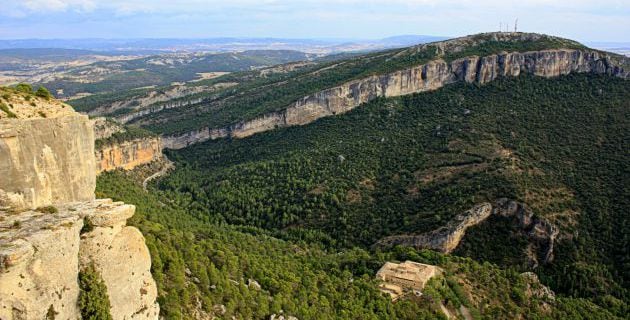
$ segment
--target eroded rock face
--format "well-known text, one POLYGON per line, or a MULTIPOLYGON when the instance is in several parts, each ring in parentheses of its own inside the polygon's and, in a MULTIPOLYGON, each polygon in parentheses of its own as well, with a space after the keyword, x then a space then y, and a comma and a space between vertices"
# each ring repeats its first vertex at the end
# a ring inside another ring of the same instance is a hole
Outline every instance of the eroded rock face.
POLYGON ((155 137, 135 139, 119 143, 103 146, 96 150, 95 154, 96 160, 96 173, 113 170, 120 168, 126 170, 130 170, 140 165, 149 163, 162 157, 162 144, 159 138, 155 137))
POLYGON ((98 205, 85 216, 86 221, 93 226, 92 230, 81 235, 79 254, 79 266, 83 268, 93 264, 100 273, 103 280, 106 285, 111 305, 111 312, 113 319, 157 319, 159 312, 159 307, 156 302, 157 294, 157 288, 150 272, 151 261, 149 252, 143 236, 137 228, 126 226, 126 220, 134 214, 135 206, 107 201, 97 201, 98 205))
POLYGON ((465 235, 467 229, 484 221, 493 214, 505 217, 513 217, 517 219, 520 229, 526 233, 530 240, 546 248, 543 263, 552 262, 555 241, 559 233, 559 229, 546 220, 538 217, 522 203, 503 198, 497 200, 494 204, 488 203, 482 203, 458 215, 441 228, 422 234, 397 235, 386 237, 378 241, 376 246, 387 247, 398 245, 410 246, 419 249, 430 249, 446 253, 453 252, 465 235))
POLYGON ((92 124, 87 117, 66 110, 54 117, 0 119, 0 320, 79 319, 78 300, 79 295, 78 278, 80 268, 93 264, 101 275, 109 293, 113 319, 158 319, 159 308, 156 302, 157 290, 150 273, 150 256, 143 237, 136 228, 126 226, 126 220, 134 214, 134 206, 108 200, 94 200, 95 181, 94 136, 92 124), (86 221, 91 230, 83 229, 86 221))
POLYGON ((29 211, 18 214, 0 213, 4 220, 0 221, 0 295, 0 319, 44 319, 49 310, 54 310, 57 319, 75 319, 80 318, 77 302, 79 291, 77 279, 80 268, 93 264, 99 272, 108 290, 111 306, 111 313, 114 319, 158 319, 159 307, 156 302, 157 290, 150 273, 150 256, 142 235, 136 228, 126 226, 126 220, 134 214, 135 207, 107 199, 67 204, 58 207, 58 213, 44 213, 36 211, 29 211), (93 229, 81 235, 84 222, 88 222, 93 229))
MULTIPOLYGON (((504 53, 481 57, 473 56, 450 61, 436 60, 411 68, 383 75, 377 75, 362 79, 351 81, 339 86, 327 89, 300 99, 282 111, 270 113, 249 121, 242 122, 223 129, 214 129, 206 128, 180 135, 163 136, 164 148, 178 149, 199 142, 220 137, 230 136, 240 138, 280 127, 306 124, 323 117, 344 113, 378 97, 393 97, 434 90, 455 82, 462 82, 484 84, 501 77, 514 77, 523 74, 530 74, 543 77, 552 77, 574 73, 589 73, 604 74, 624 78, 630 78, 630 70, 625 70, 608 56, 600 52, 586 49, 558 49, 540 51, 504 53)), ((452 47, 450 51, 457 52, 452 47)))
POLYGON ((0 208, 23 209, 68 202, 93 200, 95 187, 94 137, 91 123, 87 117, 76 113, 53 118, 23 119, 0 119, 0 208))
POLYGON ((378 245, 386 247, 390 246, 401 245, 410 246, 421 249, 430 249, 446 253, 452 252, 457 246, 464 236, 467 229, 484 221, 493 213, 493 206, 489 203, 482 203, 463 213, 458 215, 446 225, 433 231, 417 235, 402 235, 386 237, 378 242, 378 245))
POLYGON ((44 319, 49 309, 54 310, 58 319, 76 319, 79 313, 77 305, 79 290, 77 279, 78 270, 79 233, 82 226, 80 216, 66 212, 58 215, 52 215, 31 211, 16 215, 7 216, 0 210, 0 217, 5 217, 0 223, 0 319, 44 319))

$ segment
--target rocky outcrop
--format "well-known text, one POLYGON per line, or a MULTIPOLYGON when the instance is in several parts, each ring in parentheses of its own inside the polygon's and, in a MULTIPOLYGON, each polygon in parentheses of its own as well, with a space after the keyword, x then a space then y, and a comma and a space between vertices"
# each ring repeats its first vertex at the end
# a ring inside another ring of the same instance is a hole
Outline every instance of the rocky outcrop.
POLYGON ((130 133, 129 137, 125 137, 128 128, 109 119, 100 117, 93 119, 95 136, 97 142, 95 150, 96 168, 97 174, 106 171, 118 169, 130 170, 138 166, 162 159, 162 144, 160 138, 156 136, 143 136, 135 138, 130 133), (109 138, 115 135, 122 135, 115 139, 109 138))
POLYGON ((97 140, 102 139, 106 139, 117 133, 124 132, 125 128, 121 125, 110 119, 103 117, 97 117, 92 119, 94 127, 94 138, 97 140))
POLYGON ((162 158, 162 144, 159 137, 148 137, 144 138, 134 139, 118 143, 114 143, 101 146, 95 151, 96 163, 96 172, 100 173, 104 171, 109 171, 121 168, 125 170, 130 170, 136 167, 162 158))
POLYGON ((106 284, 111 305, 111 313, 114 319, 158 319, 159 307, 156 302, 157 290, 150 273, 150 256, 142 235, 136 228, 125 226, 126 220, 134 214, 135 206, 105 200, 64 204, 57 207, 57 213, 30 211, 5 216, 0 223, 0 319, 44 319, 49 310, 54 310, 57 319, 76 319, 80 317, 77 302, 79 291, 77 279, 79 270, 93 264, 106 284), (85 224, 89 224, 91 231, 81 233, 85 224))
POLYGON ((79 295, 78 276, 83 268, 94 266, 104 281, 110 299, 112 319, 158 319, 157 289, 150 272, 151 259, 142 235, 136 228, 126 226, 126 220, 134 214, 135 206, 109 200, 94 200, 95 179, 94 138, 92 123, 87 117, 71 112, 54 118, 0 119, 0 191, 2 195, 0 213, 0 320, 33 319, 79 319, 78 299, 79 295))
POLYGON ((493 206, 488 203, 482 203, 463 213, 458 215, 446 225, 433 231, 417 235, 405 235, 391 236, 380 240, 377 245, 385 247, 400 245, 410 246, 421 249, 430 249, 446 253, 452 252, 457 246, 464 236, 467 229, 484 221, 493 213, 493 206))
POLYGON ((434 90, 453 83, 462 82, 484 84, 500 77, 514 77, 523 74, 530 74, 543 77, 552 77, 574 73, 587 73, 606 74, 617 77, 630 78, 630 70, 625 70, 613 57, 598 51, 586 49, 555 49, 529 52, 506 52, 482 57, 472 56, 450 61, 439 59, 414 67, 382 75, 377 75, 362 79, 356 80, 303 97, 282 111, 270 113, 249 121, 242 122, 226 128, 218 129, 205 128, 189 133, 163 137, 164 147, 175 149, 182 148, 194 143, 216 138, 230 136, 239 138, 280 127, 306 124, 323 117, 344 113, 378 97, 393 97, 434 90))
POLYGON ((52 118, 6 119, 0 119, 0 208, 12 208, 17 210, 67 202, 94 200, 95 179, 94 172, 94 137, 91 125, 86 116, 75 114, 52 118))
POLYGON ((441 228, 426 233, 415 235, 399 235, 386 237, 377 242, 376 247, 389 247, 397 245, 410 246, 419 249, 430 249, 446 253, 453 252, 465 235, 467 229, 484 221, 493 214, 505 217, 514 217, 518 222, 519 228, 525 232, 530 240, 545 248, 543 264, 553 261, 554 244, 559 232, 557 228, 546 220, 535 216, 533 212, 524 205, 518 202, 503 198, 498 200, 494 204, 482 203, 463 213, 458 215, 441 228))
POLYGON ((185 99, 172 101, 161 103, 157 103, 149 106, 140 110, 120 115, 114 116, 116 120, 122 123, 127 123, 132 121, 136 119, 150 114, 159 112, 166 109, 178 108, 190 105, 201 103, 204 100, 201 98, 193 98, 189 99, 185 99))
POLYGON ((134 215, 135 206, 113 202, 107 199, 91 203, 87 210, 76 210, 84 215, 84 221, 93 229, 81 235, 79 250, 79 264, 80 268, 94 265, 107 287, 111 308, 111 313, 114 319, 157 319, 159 312, 159 307, 156 302, 157 294, 157 288, 150 272, 151 258, 143 236, 137 228, 126 226, 126 220, 134 215))

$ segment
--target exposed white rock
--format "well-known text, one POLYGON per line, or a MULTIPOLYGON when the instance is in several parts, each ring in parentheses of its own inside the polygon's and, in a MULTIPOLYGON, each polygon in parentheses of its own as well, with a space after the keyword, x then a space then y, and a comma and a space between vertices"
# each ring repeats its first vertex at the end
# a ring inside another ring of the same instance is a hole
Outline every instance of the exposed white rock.
MULTIPOLYGON (((458 59, 448 62, 438 58, 425 64, 387 74, 373 76, 348 82, 301 98, 281 111, 269 113, 248 121, 241 122, 225 128, 204 128, 178 135, 162 136, 164 148, 179 149, 198 142, 229 136, 240 138, 281 127, 308 124, 320 118, 347 112, 378 97, 393 97, 435 90, 452 83, 461 82, 484 84, 501 77, 515 77, 525 73, 543 77, 553 77, 574 73, 585 73, 608 74, 615 77, 630 78, 630 71, 620 66, 607 54, 587 49, 554 49, 528 52, 506 52, 483 57, 473 56, 458 59)), ((454 53, 465 46, 461 42, 448 41, 442 44, 454 53)))

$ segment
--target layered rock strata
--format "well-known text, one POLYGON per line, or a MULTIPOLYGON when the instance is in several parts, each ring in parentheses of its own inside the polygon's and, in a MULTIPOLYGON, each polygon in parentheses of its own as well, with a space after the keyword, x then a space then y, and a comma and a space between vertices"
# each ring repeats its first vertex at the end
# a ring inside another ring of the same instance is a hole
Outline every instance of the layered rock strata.
POLYGON ((467 229, 481 223, 493 214, 505 217, 514 217, 518 222, 518 227, 527 234, 530 240, 545 247, 543 264, 553 260, 554 244, 559 232, 557 228, 546 220, 536 217, 533 212, 524 205, 518 202, 503 198, 498 200, 494 204, 488 203, 482 203, 458 215, 441 228, 421 234, 397 235, 384 238, 378 241, 376 246, 387 247, 398 245, 410 246, 419 249, 430 249, 446 253, 450 253, 455 250, 465 235, 467 229))
POLYGON ((484 84, 500 77, 515 77, 525 73, 543 77, 552 77, 574 73, 586 73, 605 74, 622 78, 630 78, 630 72, 626 70, 607 54, 587 49, 556 49, 540 51, 502 53, 482 57, 472 56, 454 60, 449 62, 441 59, 431 61, 425 64, 383 75, 377 75, 362 79, 356 80, 303 97, 282 111, 268 113, 260 117, 224 128, 205 128, 177 135, 162 136, 164 148, 179 149, 198 142, 229 136, 240 138, 280 127, 307 124, 323 117, 344 113, 378 97, 393 97, 434 90, 453 83, 460 82, 484 84))
POLYGON ((123 133, 127 130, 124 126, 111 120, 100 117, 93 119, 95 136, 98 143, 95 150, 96 172, 98 174, 105 171, 109 171, 118 169, 131 170, 138 166, 162 159, 162 144, 160 138, 156 136, 152 136, 137 138, 133 138, 122 141, 106 141, 112 136, 116 134, 123 133))
POLYGON ((17 214, 0 213, 3 219, 0 223, 0 319, 46 319, 46 315, 53 311, 56 319, 79 319, 80 314, 77 304, 79 289, 77 281, 79 270, 93 264, 107 286, 113 319, 158 319, 159 307, 156 302, 157 290, 150 272, 150 256, 142 235, 136 228, 124 225, 133 214, 136 207, 108 200, 71 203, 57 207, 58 213, 28 211, 17 214), (84 225, 89 224, 91 231, 85 231, 84 225))
POLYGON ((78 278, 80 269, 93 265, 102 278, 107 289, 111 305, 110 312, 114 320, 133 319, 158 319, 159 307, 156 302, 157 290, 150 272, 151 259, 142 235, 136 228, 126 226, 126 220, 134 214, 135 206, 109 200, 94 200, 95 180, 94 142, 93 123, 85 116, 66 111, 54 117, 0 119, 0 320, 80 319, 78 278))
POLYGON ((118 169, 130 170, 140 165, 146 164, 162 158, 162 144, 159 137, 150 137, 146 138, 141 138, 103 146, 95 151, 96 165, 96 173, 118 169))

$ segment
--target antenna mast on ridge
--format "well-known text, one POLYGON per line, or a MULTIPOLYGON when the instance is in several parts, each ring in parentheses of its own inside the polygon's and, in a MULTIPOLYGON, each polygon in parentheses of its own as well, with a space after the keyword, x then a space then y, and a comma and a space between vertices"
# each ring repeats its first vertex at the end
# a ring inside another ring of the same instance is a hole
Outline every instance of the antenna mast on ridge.
POLYGON ((517 32, 518 20, 518 18, 516 18, 514 26, 514 32, 517 32))
POLYGON ((499 32, 502 32, 502 22, 500 22, 499 27, 499 32))

